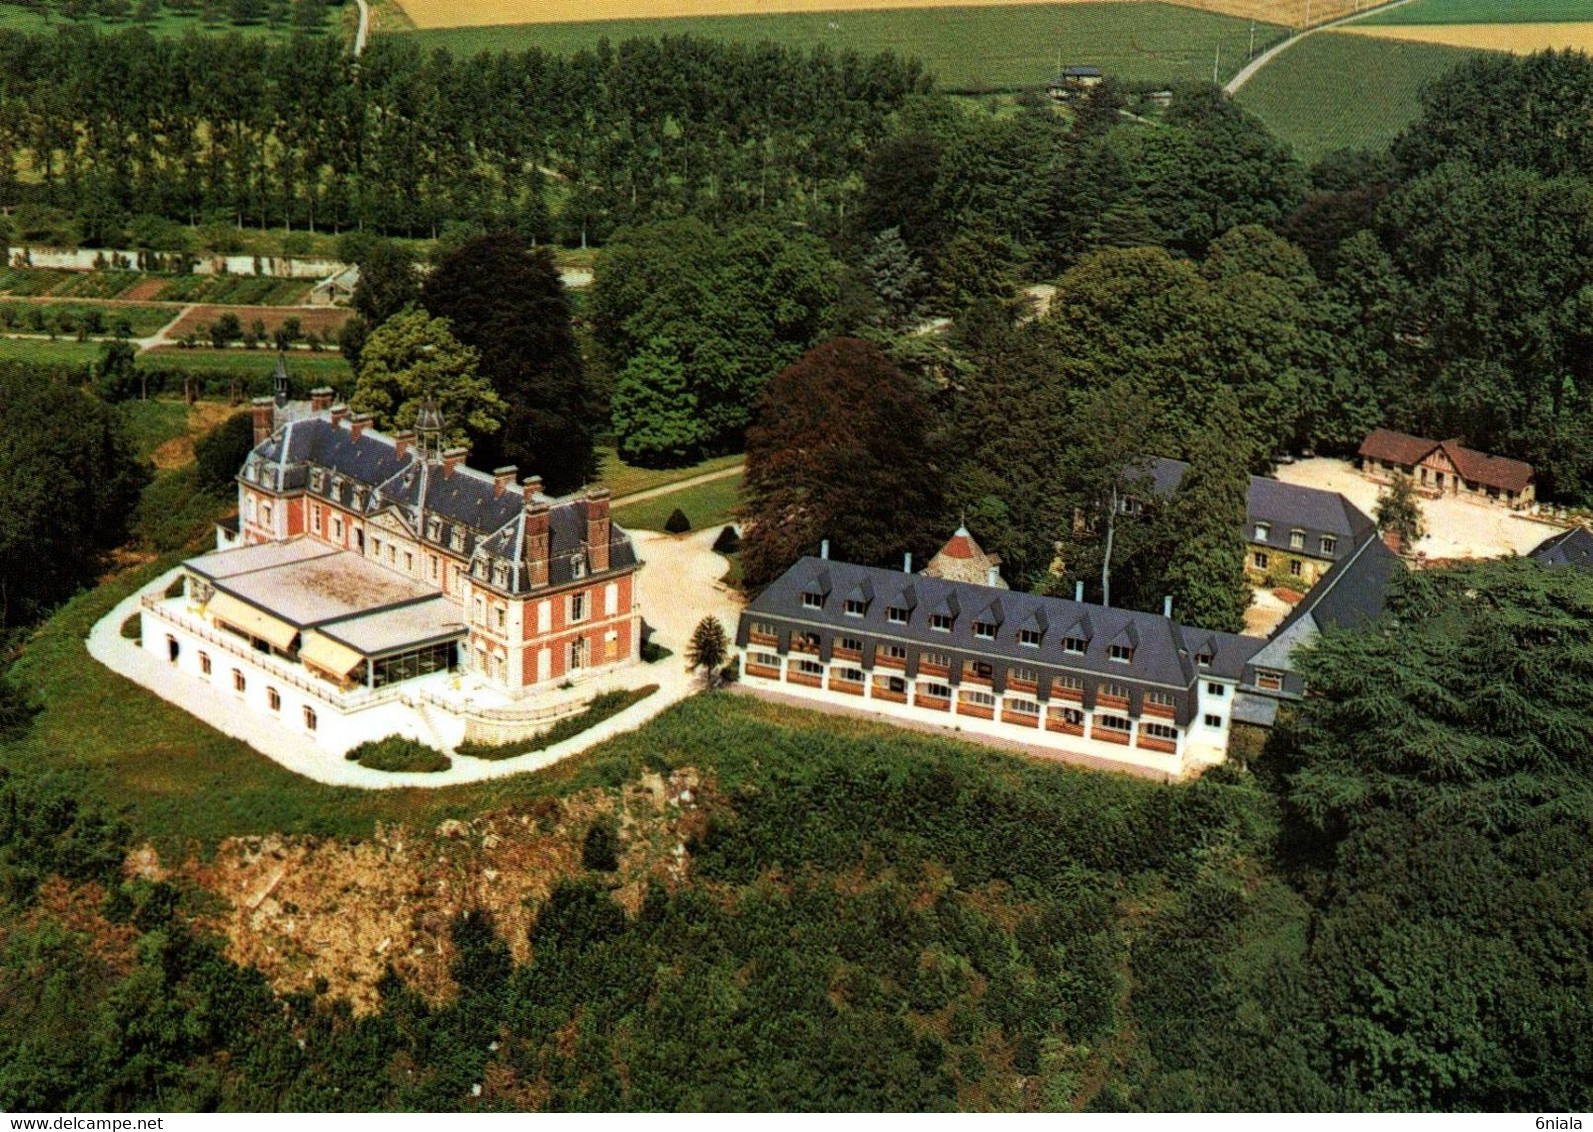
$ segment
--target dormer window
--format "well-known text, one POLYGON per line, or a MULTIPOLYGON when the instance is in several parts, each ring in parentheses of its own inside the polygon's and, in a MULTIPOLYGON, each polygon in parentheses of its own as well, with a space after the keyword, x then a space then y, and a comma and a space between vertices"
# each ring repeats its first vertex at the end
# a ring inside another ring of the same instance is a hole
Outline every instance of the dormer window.
POLYGON ((578 579, 585 577, 586 573, 586 563, 584 555, 578 553, 571 556, 571 578, 578 579))
POLYGON ((366 496, 365 488, 356 486, 353 491, 353 506, 357 509, 364 508, 366 496))
POLYGON ((1062 644, 1063 652, 1080 655, 1086 652, 1088 643, 1085 639, 1074 636, 1064 636, 1062 644))
POLYGON ((1265 523, 1257 523, 1254 528, 1254 541, 1261 542, 1266 542, 1270 535, 1270 526, 1265 523))
POLYGON ((977 620, 973 622, 973 631, 975 636, 982 639, 992 640, 995 639, 997 632, 997 626, 993 623, 986 621, 977 620))
POLYGON ((806 592, 802 594, 802 603, 804 608, 821 609, 823 605, 823 598, 821 594, 810 592, 806 592))
POLYGON ((1202 651, 1197 653, 1195 658, 1198 667, 1205 668, 1210 666, 1214 659, 1213 654, 1209 651, 1202 651))
POLYGON ((507 583, 507 568, 503 563, 494 564, 492 581, 494 585, 500 588, 504 588, 507 583))
POLYGON ((462 551, 464 543, 463 533, 458 527, 454 527, 450 534, 449 544, 451 549, 455 551, 462 551))
POLYGON ((485 577, 485 564, 478 559, 471 562, 470 572, 472 577, 480 579, 485 577))
POLYGON ((847 616, 861 617, 865 615, 867 607, 867 603, 857 599, 847 599, 844 603, 844 611, 847 616))
POLYGON ((893 624, 904 624, 908 623, 909 617, 909 611, 905 608, 895 606, 887 607, 887 620, 893 624))
POLYGON ((1041 634, 1038 630, 1032 629, 1020 629, 1018 635, 1019 642, 1022 646, 1037 648, 1041 645, 1041 634))
POLYGON ((1109 648, 1109 657, 1113 662, 1128 663, 1132 662, 1135 650, 1133 646, 1125 644, 1112 644, 1109 648))
POLYGON ((1335 537, 1331 536, 1322 536, 1320 542, 1321 552, 1325 555, 1333 555, 1336 551, 1337 541, 1335 537))
POLYGON ((318 493, 322 491, 324 486, 324 473, 320 468, 314 468, 310 474, 310 481, 311 489, 318 493))
POLYGON ((428 539, 432 541, 440 541, 441 533, 441 522, 439 518, 433 516, 428 519, 426 527, 428 539))
POLYGON ((1290 534, 1290 547, 1292 550, 1301 551, 1305 549, 1305 532, 1302 530, 1293 530, 1290 534))
POLYGON ((949 614, 931 614, 929 618, 929 627, 933 630, 943 632, 951 632, 954 620, 949 614))

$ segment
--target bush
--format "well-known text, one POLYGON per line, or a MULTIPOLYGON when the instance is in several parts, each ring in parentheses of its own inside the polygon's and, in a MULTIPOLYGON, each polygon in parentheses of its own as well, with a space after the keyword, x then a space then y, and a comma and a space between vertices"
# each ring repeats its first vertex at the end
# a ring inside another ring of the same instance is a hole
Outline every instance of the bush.
POLYGON ((614 873, 619 867, 619 854, 622 846, 617 827, 610 816, 594 821, 586 833, 582 846, 582 864, 585 869, 614 873))
POLYGON ((714 552, 724 555, 736 554, 740 547, 740 538, 733 525, 726 525, 716 539, 712 546, 714 552))
POLYGON ((681 534, 692 530, 691 522, 681 509, 675 508, 665 522, 665 532, 673 534, 681 534))
POLYGON ((451 766, 451 758, 434 748, 395 734, 382 739, 365 742, 347 752, 345 758, 367 768, 388 772, 418 772, 429 773, 447 771, 451 766))
POLYGON ((135 613, 124 621, 120 629, 120 634, 122 638, 136 641, 141 640, 142 629, 141 618, 141 613, 135 613))

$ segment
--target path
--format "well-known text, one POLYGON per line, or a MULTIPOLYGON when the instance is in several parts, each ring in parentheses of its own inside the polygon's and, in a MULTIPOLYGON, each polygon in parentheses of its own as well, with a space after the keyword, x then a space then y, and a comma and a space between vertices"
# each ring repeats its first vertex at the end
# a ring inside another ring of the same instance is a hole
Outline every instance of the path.
POLYGON ((707 483, 732 477, 744 473, 745 463, 743 462, 732 466, 705 473, 685 479, 615 497, 611 501, 611 506, 617 507, 645 501, 707 483))
POLYGON ((1263 67, 1279 54, 1317 32, 1332 29, 1362 19, 1375 13, 1392 9, 1411 2, 1411 0, 1392 0, 1392 2, 1376 5, 1365 10, 1349 14, 1305 30, 1271 47, 1251 61, 1230 79, 1223 89, 1225 94, 1233 96, 1263 67))
POLYGON ((358 23, 353 50, 353 55, 357 58, 364 52, 367 43, 369 24, 369 8, 367 0, 356 0, 358 8, 358 23))
POLYGON ((199 304, 185 304, 178 312, 175 317, 163 326, 153 335, 134 340, 140 353, 164 345, 178 345, 177 339, 170 336, 175 327, 182 323, 199 304))
POLYGON ((140 610, 142 593, 163 593, 181 569, 174 568, 122 601, 92 628, 85 643, 92 658, 229 736, 242 741, 289 770, 326 785, 382 789, 458 785, 538 770, 580 753, 620 733, 632 731, 701 689, 701 678, 686 670, 684 657, 692 629, 703 616, 714 615, 732 632, 739 612, 738 599, 714 585, 730 564, 711 550, 715 529, 676 537, 639 531, 631 534, 646 568, 638 575, 646 619, 655 631, 654 639, 675 654, 653 665, 637 665, 630 673, 629 687, 657 683, 659 690, 623 712, 545 750, 495 762, 454 755, 451 770, 438 773, 388 773, 360 766, 253 711, 239 711, 230 697, 219 695, 210 684, 178 671, 119 633, 125 621, 140 610))

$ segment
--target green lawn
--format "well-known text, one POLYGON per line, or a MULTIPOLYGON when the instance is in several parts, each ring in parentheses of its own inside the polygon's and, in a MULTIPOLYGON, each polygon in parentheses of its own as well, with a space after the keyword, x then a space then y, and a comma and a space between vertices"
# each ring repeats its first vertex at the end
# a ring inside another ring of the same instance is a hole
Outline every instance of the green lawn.
POLYGON ((43 339, 0 337, 0 360, 63 365, 85 365, 98 361, 102 344, 93 341, 79 342, 74 339, 60 339, 53 341, 43 339))
MULTIPOLYGON (((274 369, 277 356, 275 350, 234 348, 225 350, 163 347, 140 354, 140 365, 197 372, 234 373, 245 375, 270 374, 274 369)), ((341 354, 334 349, 317 352, 296 350, 288 355, 287 366, 293 374, 318 381, 351 383, 352 370, 341 354)))
POLYGON ((1471 49, 1370 38, 1354 34, 1326 32, 1312 36, 1287 51, 1257 73, 1238 94, 1238 103, 1261 119, 1274 134, 1292 145, 1303 161, 1313 161, 1334 150, 1346 148, 1383 148, 1419 114, 1418 92, 1421 84, 1479 53, 1471 49))
POLYGON ((127 426, 127 431, 139 459, 146 460, 162 445, 188 432, 189 408, 182 400, 152 399, 126 402, 122 407, 127 426))
MULTIPOLYGON (((1220 45, 1219 77, 1227 79, 1245 63, 1251 51, 1251 21, 1160 3, 1089 3, 999 7, 782 14, 520 25, 407 32, 429 47, 443 47, 460 54, 537 47, 564 54, 591 47, 602 37, 616 43, 634 37, 685 34, 747 42, 771 40, 803 49, 821 45, 867 53, 893 51, 921 59, 943 89, 968 90, 1040 85, 1054 77, 1058 63, 1095 65, 1124 80, 1149 82, 1210 81, 1220 45)), ((1258 52, 1287 34, 1280 26, 1256 24, 1254 49, 1258 52)))
POLYGON ((616 497, 663 486, 737 464, 745 458, 740 455, 717 457, 683 468, 657 470, 637 467, 626 464, 613 447, 600 447, 598 451, 599 459, 599 479, 616 497))
POLYGON ((1365 25, 1389 25, 1556 22, 1574 22, 1593 21, 1593 4, 1586 0, 1416 0, 1397 8, 1375 14, 1359 22, 1365 25))
POLYGON ((613 517, 622 527, 661 531, 670 514, 677 508, 681 509, 691 522, 693 530, 730 523, 738 500, 742 478, 739 474, 615 509, 613 517))
MULTIPOLYGON (((102 32, 112 33, 136 26, 145 26, 154 35, 179 36, 192 31, 220 34, 234 33, 248 37, 267 37, 286 38, 292 34, 292 27, 273 28, 264 23, 237 25, 227 22, 209 26, 196 16, 185 16, 166 10, 147 25, 135 25, 129 20, 109 21, 94 15, 78 22, 61 18, 50 4, 41 6, 49 15, 8 2, 0 2, 0 27, 30 32, 50 31, 63 28, 87 26, 102 32)), ((337 25, 329 18, 324 27, 329 28, 337 25)))

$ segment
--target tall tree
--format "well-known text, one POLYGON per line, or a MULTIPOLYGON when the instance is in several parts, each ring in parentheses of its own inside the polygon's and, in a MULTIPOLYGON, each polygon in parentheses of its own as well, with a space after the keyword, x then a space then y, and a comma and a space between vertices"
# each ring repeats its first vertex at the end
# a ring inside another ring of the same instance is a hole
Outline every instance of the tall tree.
POLYGON ((1224 398, 1207 431, 1189 449, 1191 465, 1166 509, 1172 531, 1165 577, 1167 595, 1173 598, 1174 617, 1184 624, 1237 633, 1243 631, 1252 593, 1245 576, 1245 545, 1238 533, 1245 528, 1250 465, 1254 457, 1248 438, 1249 430, 1231 393, 1224 398))
POLYGON ((362 250, 362 257, 359 261, 360 274, 352 298, 353 309, 372 326, 379 325, 416 301, 419 295, 420 283, 415 254, 406 246, 387 240, 372 240, 362 250))
POLYGON ((1403 548, 1408 551, 1426 534, 1426 528, 1421 505, 1411 478, 1396 472, 1391 484, 1381 491, 1374 507, 1374 515, 1379 531, 1395 535, 1403 548))
POLYGON ((473 444, 499 429, 506 408, 488 381, 477 373, 478 354, 455 337, 446 319, 430 317, 426 311, 412 306, 395 315, 372 332, 365 344, 350 406, 357 412, 371 413, 378 428, 391 431, 411 428, 423 404, 433 400, 444 416, 447 445, 473 444))
POLYGON ((931 457, 928 440, 933 418, 925 391, 899 370, 875 344, 844 337, 818 345, 768 383, 747 438, 747 461, 742 510, 747 527, 741 550, 745 585, 756 591, 771 582, 804 552, 811 552, 823 537, 830 539, 835 557, 871 565, 897 564, 905 550, 921 556, 933 550, 943 536, 941 472, 931 457))
POLYGON ((572 325, 571 306, 549 248, 532 248, 524 236, 509 231, 465 239, 442 254, 421 289, 420 302, 432 314, 448 319, 457 338, 480 354, 479 370, 506 405, 502 429, 486 441, 479 457, 485 466, 510 463, 540 475, 554 494, 575 490, 596 475, 592 399, 572 325))

